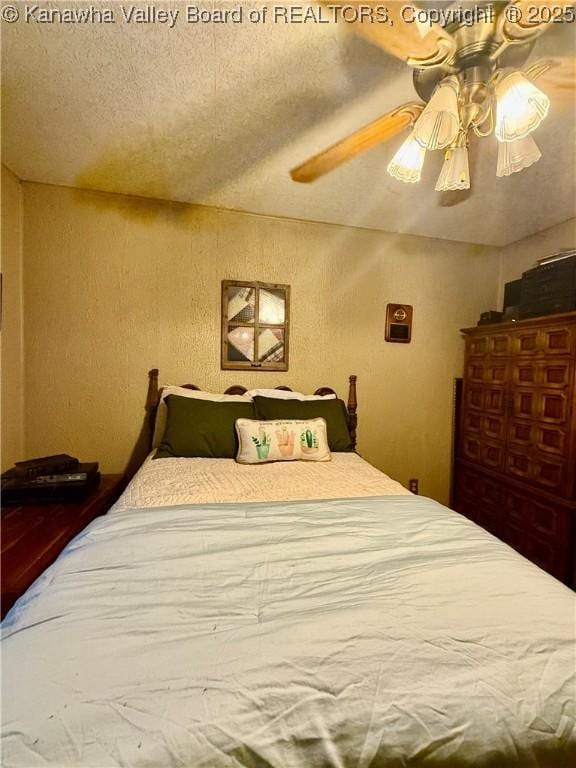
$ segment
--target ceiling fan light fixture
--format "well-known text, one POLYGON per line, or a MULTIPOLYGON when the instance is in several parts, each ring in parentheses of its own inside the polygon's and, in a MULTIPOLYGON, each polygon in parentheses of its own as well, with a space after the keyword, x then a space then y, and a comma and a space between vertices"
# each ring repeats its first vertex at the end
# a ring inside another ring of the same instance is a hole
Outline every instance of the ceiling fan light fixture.
POLYGON ((398 180, 408 183, 415 183, 420 181, 426 151, 416 140, 412 132, 398 150, 390 162, 387 168, 388 173, 398 180))
POLYGON ((550 103, 548 96, 541 91, 520 72, 514 71, 502 77, 497 83, 495 90, 497 103, 496 108, 496 115, 495 136, 501 142, 512 142, 523 138, 536 129, 548 114, 550 103))
POLYGON ((529 167, 538 161, 541 157, 541 153, 536 143, 532 137, 529 135, 512 142, 505 142, 499 143, 497 166, 497 177, 505 177, 529 167))
POLYGON ((446 191, 470 189, 470 176, 469 169, 468 150, 466 146, 449 148, 446 152, 443 166, 436 185, 435 190, 439 192, 446 191))
POLYGON ((415 124, 414 134, 417 141, 425 149, 432 150, 448 148, 456 140, 460 127, 460 120, 458 106, 459 83, 457 78, 453 76, 444 78, 437 88, 415 124))

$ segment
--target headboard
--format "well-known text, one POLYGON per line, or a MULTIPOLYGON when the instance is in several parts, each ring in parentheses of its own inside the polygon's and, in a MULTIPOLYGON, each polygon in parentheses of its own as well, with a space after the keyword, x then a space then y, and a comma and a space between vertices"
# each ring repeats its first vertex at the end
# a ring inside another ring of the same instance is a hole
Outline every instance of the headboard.
MULTIPOLYGON (((159 386, 159 370, 155 368, 150 370, 148 374, 148 391, 146 403, 146 409, 148 416, 149 440, 149 450, 151 449, 157 410, 160 400, 161 390, 159 386)), ((346 408, 348 425, 354 449, 356 448, 357 410, 356 375, 350 375, 349 380, 349 388, 346 408)), ((227 388, 224 394, 237 395, 244 394, 247 390, 246 386, 234 385, 227 388)), ((337 394, 331 387, 319 387, 314 394, 318 396, 337 394)), ((182 387, 189 389, 198 390, 201 388, 193 384, 186 384, 182 387)), ((290 387, 284 386, 277 386, 278 390, 292 391, 290 387)))

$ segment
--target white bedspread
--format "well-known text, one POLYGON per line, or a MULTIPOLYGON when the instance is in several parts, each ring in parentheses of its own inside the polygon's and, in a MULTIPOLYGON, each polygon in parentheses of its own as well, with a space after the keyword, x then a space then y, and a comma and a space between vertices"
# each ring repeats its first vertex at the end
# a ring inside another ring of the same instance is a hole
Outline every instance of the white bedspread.
POLYGON ((419 496, 388 497, 325 501, 185 506, 125 510, 95 520, 18 603, 3 624, 4 697, 2 710, 4 766, 70 766, 154 768, 395 768, 413 766, 566 768, 576 760, 573 593, 488 534, 446 508, 419 496))
POLYGON ((190 503, 210 503, 326 499, 367 496, 410 495, 409 491, 400 484, 378 470, 354 453, 333 453, 331 462, 295 461, 243 466, 232 459, 170 458, 154 460, 149 456, 115 506, 117 511, 135 507, 163 506, 190 503))

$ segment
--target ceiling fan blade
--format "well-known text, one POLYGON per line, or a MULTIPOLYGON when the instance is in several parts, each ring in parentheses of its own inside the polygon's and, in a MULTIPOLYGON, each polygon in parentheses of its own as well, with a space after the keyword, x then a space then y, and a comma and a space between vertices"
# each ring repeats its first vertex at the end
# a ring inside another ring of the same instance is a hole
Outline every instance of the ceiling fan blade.
POLYGON ((414 4, 409 5, 399 2, 391 2, 387 4, 380 2, 346 2, 330 0, 320 0, 331 8, 340 7, 346 26, 390 54, 413 66, 424 66, 442 61, 456 50, 456 43, 450 34, 437 24, 424 24, 409 20, 414 4))
POLYGON ((517 40, 534 36, 540 28, 541 33, 553 27, 560 19, 566 8, 574 4, 568 3, 563 4, 552 0, 512 0, 503 12, 506 18, 503 29, 506 36, 517 40))
POLYGON ((360 153, 390 139, 413 123, 418 117, 425 105, 414 102, 404 105, 390 112, 367 125, 291 170, 290 174, 293 180, 302 183, 309 183, 328 173, 360 153))
POLYGON ((537 62, 527 69, 527 74, 533 73, 533 79, 536 83, 550 98, 556 104, 569 103, 573 105, 576 103, 576 57, 559 57, 553 59, 537 62))

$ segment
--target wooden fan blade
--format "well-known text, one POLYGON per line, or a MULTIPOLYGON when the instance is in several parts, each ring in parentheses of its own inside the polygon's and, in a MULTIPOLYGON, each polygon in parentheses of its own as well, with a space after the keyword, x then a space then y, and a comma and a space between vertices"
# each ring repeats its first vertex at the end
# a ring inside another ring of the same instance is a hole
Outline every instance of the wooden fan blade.
POLYGON ((555 23, 559 23, 566 8, 572 4, 568 3, 562 4, 554 0, 512 0, 503 12, 506 18, 504 25, 504 33, 514 39, 520 39, 534 35, 538 28, 544 31, 552 27, 555 23))
MULTIPOLYGON (((569 103, 573 106, 576 101, 576 57, 559 57, 551 60, 551 66, 540 75, 536 74, 534 78, 536 85, 544 91, 550 98, 554 104, 560 105, 569 103)), ((535 68, 539 67, 536 63, 535 68)))
POLYGON ((422 111, 424 104, 409 103, 390 112, 367 125, 320 153, 314 156, 289 172, 293 180, 302 183, 309 183, 321 177, 360 153, 390 139, 410 125, 416 120, 422 111))
POLYGON ((334 2, 334 0, 320 0, 327 6, 340 8, 346 27, 377 45, 388 53, 414 66, 424 66, 431 61, 440 61, 456 49, 456 44, 450 34, 437 24, 424 24, 414 21, 410 22, 415 6, 397 2, 388 3, 355 1, 351 2, 334 2))
POLYGON ((554 59, 554 65, 549 69, 538 79, 541 84, 547 84, 554 89, 576 91, 576 57, 563 57, 554 59))

